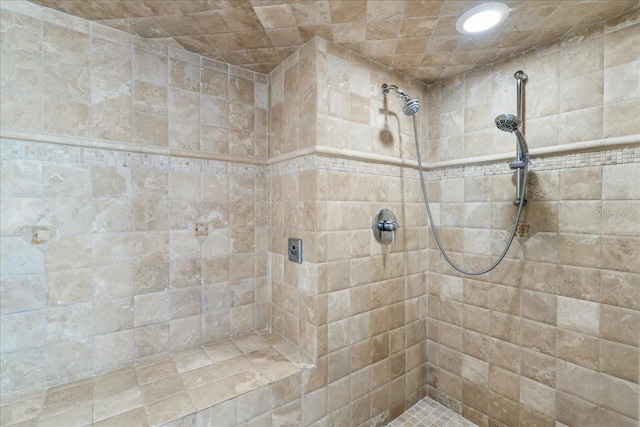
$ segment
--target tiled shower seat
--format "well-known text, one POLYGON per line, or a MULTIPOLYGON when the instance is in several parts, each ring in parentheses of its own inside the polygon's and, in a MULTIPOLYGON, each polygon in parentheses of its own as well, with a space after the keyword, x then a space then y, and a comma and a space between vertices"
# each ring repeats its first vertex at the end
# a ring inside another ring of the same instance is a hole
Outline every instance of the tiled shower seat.
MULTIPOLYGON (((105 374, 53 387, 40 394, 11 401, 0 408, 1 426, 44 426, 67 427, 92 425, 97 426, 147 426, 170 425, 181 426, 204 425, 238 425, 271 410, 276 393, 301 393, 294 385, 300 382, 300 371, 313 367, 295 349, 268 332, 257 332, 158 358, 105 374)), ((288 414, 295 418, 300 414, 288 414)), ((285 400, 294 397, 279 397, 285 400)))

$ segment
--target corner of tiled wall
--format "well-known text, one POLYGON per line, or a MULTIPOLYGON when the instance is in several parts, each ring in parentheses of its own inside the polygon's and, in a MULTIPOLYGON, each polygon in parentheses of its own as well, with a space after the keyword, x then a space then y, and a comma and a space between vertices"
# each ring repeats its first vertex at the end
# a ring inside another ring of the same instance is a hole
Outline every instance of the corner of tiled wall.
MULTIPOLYGON (((569 425, 637 425, 640 315, 637 306, 640 267, 638 231, 640 208, 636 183, 640 180, 639 124, 627 115, 638 115, 638 47, 638 10, 606 23, 430 86, 428 158, 430 162, 463 160, 469 157, 498 154, 514 148, 513 136, 499 132, 492 124, 496 114, 516 112, 514 71, 522 69, 529 75, 525 85, 525 131, 533 156, 522 223, 527 226, 523 237, 517 237, 499 267, 484 276, 462 277, 443 262, 433 240, 429 245, 428 394, 479 425, 552 425, 557 422, 569 425), (590 142, 593 148, 570 154, 536 155, 536 149, 557 149, 590 142), (604 144, 615 142, 617 137, 625 140, 609 149, 604 144)), ((443 244, 454 260, 475 270, 488 265, 501 253, 515 216, 513 176, 505 163, 430 170, 428 188, 443 244)))
POLYGON ((179 47, 169 46, 25 2, 2 3, 2 266, 2 395, 53 385, 131 364, 138 360, 177 351, 268 326, 267 241, 267 180, 259 160, 267 157, 268 104, 267 76, 194 55, 179 47))

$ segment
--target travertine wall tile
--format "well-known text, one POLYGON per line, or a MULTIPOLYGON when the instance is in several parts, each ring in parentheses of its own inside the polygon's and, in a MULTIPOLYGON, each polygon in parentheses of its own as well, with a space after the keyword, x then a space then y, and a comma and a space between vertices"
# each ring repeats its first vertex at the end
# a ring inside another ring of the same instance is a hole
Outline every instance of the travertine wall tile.
MULTIPOLYGON (((271 324, 275 331, 301 346, 303 351, 317 358, 320 366, 328 358, 328 377, 320 378, 309 391, 328 386, 331 411, 327 417, 340 421, 347 413, 363 422, 373 417, 388 419, 386 409, 399 404, 403 407, 417 397, 424 375, 418 368, 427 357, 419 338, 426 336, 419 300, 424 291, 418 287, 407 295, 404 282, 410 277, 418 279, 419 268, 406 277, 403 266, 408 256, 424 246, 417 237, 408 244, 402 231, 398 233, 396 245, 389 251, 371 240, 370 220, 380 200, 395 201, 393 208, 405 224, 402 202, 407 196, 389 191, 390 181, 385 175, 391 172, 401 193, 407 192, 396 169, 379 175, 355 169, 338 171, 333 164, 325 168, 296 171, 286 164, 274 168, 274 175, 269 177, 270 225, 277 228, 271 232, 272 297, 271 324), (281 258, 283 237, 304 237, 304 250, 319 275, 308 284, 308 270, 281 258), (308 320, 319 327, 310 342, 305 331, 308 320), (389 396, 389 378, 397 379, 398 393, 389 396), (331 392, 350 385, 351 393, 331 392), (412 378, 407 386, 404 379, 410 369, 412 378), (299 316, 299 329, 292 320, 299 316), (405 336, 412 336, 405 344, 405 336)), ((315 133, 325 130, 320 122, 309 125, 306 120, 318 111, 333 116, 325 118, 340 127, 342 145, 331 141, 331 145, 346 147, 351 126, 358 135, 351 145, 354 149, 369 150, 367 144, 374 126, 369 116, 376 117, 372 107, 365 116, 353 114, 349 102, 370 98, 368 85, 348 86, 348 73, 369 76, 370 62, 329 44, 327 51, 309 49, 284 64, 271 75, 270 156, 288 152, 302 145, 315 145, 315 133), (312 89, 309 105, 303 111, 301 103, 308 87, 312 89), (319 80, 302 78, 301 73, 315 75, 326 76, 319 80), (346 101, 327 104, 333 98, 346 101)), ((352 167, 361 168, 367 164, 358 162, 352 167)))
MULTIPOLYGON (((66 381, 129 363, 133 360, 266 326, 266 249, 263 236, 248 220, 264 206, 265 192, 254 178, 262 168, 236 170, 250 177, 241 184, 248 199, 236 204, 237 218, 230 221, 228 168, 225 163, 188 160, 185 167, 169 158, 126 160, 131 153, 71 150, 65 154, 50 146, 49 153, 33 161, 18 157, 2 161, 2 224, 3 244, 2 316, 17 313, 39 314, 43 321, 33 331, 48 327, 46 343, 34 338, 31 346, 45 345, 43 352, 10 345, 3 329, 3 393, 66 381), (243 287, 251 296, 260 285, 260 298, 240 298, 232 314, 228 280, 230 251, 247 256, 247 261, 234 266, 233 273, 242 273, 243 287), (34 375, 27 375, 12 361, 41 355, 50 359, 50 373, 39 372, 34 358, 34 375), (49 234, 32 235, 49 240, 39 246, 31 244, 32 226, 37 225, 49 234), (219 284, 225 291, 205 292, 205 287, 219 284), (46 272, 47 288, 41 282, 46 272), (75 359, 72 369, 65 366, 75 359), (20 218, 12 213, 19 208, 20 218)), ((57 13, 44 20, 21 14, 25 11, 2 8, 3 22, 15 22, 3 36, 2 128, 113 140, 117 142, 227 153, 231 142, 229 108, 210 111, 202 106, 200 91, 211 94, 215 100, 229 98, 229 67, 183 54, 102 26, 73 18, 57 13), (30 33, 37 36, 28 46, 16 38, 38 19, 41 25, 30 33), (201 139, 201 109, 206 116, 201 139)), ((237 154, 254 156, 254 145, 266 146, 266 127, 253 134, 254 81, 260 81, 263 96, 267 80, 252 72, 237 73, 238 85, 232 99, 244 108, 242 119, 234 121, 237 131, 253 135, 237 154)))
POLYGON ((29 275, 9 277, 3 277, 0 283, 0 294, 2 297, 0 304, 0 313, 5 314, 40 309, 45 307, 45 300, 44 275, 38 274, 34 275, 29 275))
POLYGON ((597 419, 598 409, 597 405, 591 403, 573 396, 573 395, 558 391, 556 396, 557 416, 557 420, 561 422, 569 425, 576 422, 580 425, 590 426, 598 426, 597 419))
MULTIPOLYGON (((200 159, 120 157, 106 150, 22 156, 2 160, 3 246, 2 312, 12 335, 26 321, 34 337, 7 340, 3 322, 3 391, 59 382, 172 350, 178 350, 268 325, 317 361, 319 367, 304 374, 304 398, 281 399, 274 407, 252 406, 255 423, 283 420, 302 422, 387 420, 426 394, 487 424, 539 422, 621 424, 637 420, 638 335, 637 218, 619 213, 637 211, 637 155, 622 149, 534 160, 526 210, 531 234, 517 240, 499 270, 471 281, 452 274, 429 242, 417 176, 410 171, 342 159, 303 158, 268 167, 268 179, 261 168, 203 163, 200 159), (370 239, 370 222, 382 203, 393 208, 403 226, 389 252, 370 239), (59 234, 47 247, 33 245, 23 235, 42 216, 54 224, 59 234), (305 264, 295 266, 284 258, 286 237, 305 239, 305 264), (22 221, 4 212, 25 209, 22 221), (24 197, 11 209, 4 202, 24 197)), ((399 120, 385 120, 381 82, 397 83, 419 98, 429 98, 428 119, 421 122, 427 159, 435 161, 505 152, 512 143, 510 135, 498 133, 482 114, 511 112, 514 95, 511 74, 521 66, 529 75, 526 101, 527 135, 533 148, 637 133, 637 91, 622 91, 636 71, 635 25, 599 26, 580 37, 561 41, 425 88, 362 57, 316 38, 266 77, 95 25, 53 14, 44 21, 13 9, 3 9, 2 66, 3 127, 262 159, 318 144, 368 153, 374 151, 404 159, 415 159, 412 124, 389 99, 387 107, 399 120)), ((443 242, 454 258, 473 265, 500 251, 513 216, 511 174, 497 167, 449 168, 430 172, 429 194, 444 205, 434 207, 443 242)), ((236 423, 234 399, 227 407, 236 423)))
POLYGON ((49 307, 60 305, 88 302, 91 300, 91 270, 87 268, 72 270, 64 270, 47 273, 47 303, 49 307))
POLYGON ((8 352, 22 350, 32 347, 40 346, 44 344, 46 335, 44 327, 45 310, 37 310, 4 315, 1 329, 2 329, 3 352, 8 352))
POLYGON ((638 388, 637 384, 629 382, 600 373, 600 397, 602 407, 609 409, 638 421, 638 408, 636 404, 638 397, 638 388))
MULTIPOLYGON (((90 59, 88 54, 89 50, 89 36, 87 31, 83 32, 74 31, 66 22, 62 23, 64 26, 55 25, 46 21, 43 25, 43 52, 45 61, 53 61, 60 62, 81 67, 88 67, 90 59)), ((79 20, 86 25, 88 31, 88 22, 83 20, 79 20)), ((68 16, 63 14, 59 14, 59 16, 68 16)))
MULTIPOLYGON (((530 231, 522 241, 516 238, 504 261, 491 274, 464 280, 462 317, 463 341, 460 354, 489 362, 489 384, 476 389, 463 374, 462 399, 451 395, 456 356, 457 308, 443 298, 442 282, 458 275, 443 262, 432 241, 428 266, 429 302, 429 394, 454 410, 462 404, 462 413, 484 424, 584 425, 631 424, 637 420, 636 410, 624 412, 635 405, 619 403, 614 411, 610 402, 601 410, 603 388, 637 383, 637 327, 636 295, 637 251, 637 156, 611 164, 586 159, 608 158, 596 151, 572 162, 564 159, 547 169, 544 158, 534 159, 527 190, 528 203, 523 218, 530 231), (510 377, 511 389, 500 383, 500 377, 510 377), (493 397, 485 402, 480 393, 493 397), (434 349, 446 344, 445 352, 434 349)), ((631 29, 637 25, 632 16, 627 24, 605 33, 604 26, 597 26, 576 37, 543 46, 501 62, 429 86, 429 137, 427 155, 429 161, 453 160, 505 151, 512 143, 510 135, 499 135, 482 116, 482 109, 495 115, 511 111, 515 95, 512 73, 521 67, 529 76, 525 86, 525 117, 528 143, 532 148, 639 134, 637 120, 628 119, 636 109, 638 96, 633 88, 624 92, 625 80, 637 80, 633 53, 631 29), (457 145, 461 134, 465 149, 457 145)), ((466 269, 489 265, 492 259, 470 254, 489 242, 494 260, 500 254, 515 216, 510 200, 514 193, 513 175, 497 168, 477 175, 467 166, 458 173, 452 167, 428 174, 428 189, 442 243, 453 260, 462 260, 466 269), (463 220, 456 212, 455 203, 465 200, 463 220), (454 186, 459 178, 464 178, 462 189, 454 186), (487 215, 482 212, 483 202, 490 206, 487 215), (493 227, 488 238, 482 232, 493 227)))

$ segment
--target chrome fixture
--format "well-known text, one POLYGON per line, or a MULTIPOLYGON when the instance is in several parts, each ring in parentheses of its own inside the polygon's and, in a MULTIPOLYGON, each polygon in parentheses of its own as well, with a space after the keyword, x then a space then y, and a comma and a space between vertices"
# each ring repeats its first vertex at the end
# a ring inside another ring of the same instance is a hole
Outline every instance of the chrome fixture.
MULTIPOLYGON (((496 117, 495 123, 499 130, 515 134, 517 141, 517 160, 508 164, 511 168, 516 170, 516 198, 517 214, 511 230, 510 236, 503 250, 496 260, 490 266, 478 271, 468 271, 454 263, 442 246, 430 207, 425 181, 421 157, 417 123, 415 115, 419 107, 418 100, 413 100, 403 91, 394 85, 382 84, 382 91, 386 96, 392 88, 405 102, 403 113, 412 116, 418 166, 422 193, 431 229, 438 247, 445 260, 458 272, 468 275, 482 275, 494 269, 504 258, 515 236, 520 220, 523 207, 526 202, 524 198, 528 174, 529 156, 529 151, 524 135, 524 125, 522 119, 522 83, 527 79, 527 75, 521 71, 517 71, 514 76, 517 81, 518 88, 517 101, 517 116, 506 114, 496 117), (415 110, 409 108, 411 100, 418 104, 415 110)), ((374 222, 373 232, 379 242, 384 243, 377 237, 396 230, 393 223, 389 223, 383 216, 383 209, 374 222)))
POLYGON ((388 209, 382 209, 377 215, 374 221, 373 227, 372 227, 374 236, 379 243, 385 244, 394 243, 395 241, 395 233, 400 227, 393 212, 388 209))
POLYGON ((524 195, 523 181, 524 169, 529 165, 529 149, 523 134, 524 130, 524 124, 522 119, 523 109, 523 84, 528 77, 522 70, 515 72, 514 77, 517 82, 517 116, 510 114, 504 114, 500 115, 495 118, 495 123, 498 129, 505 132, 513 133, 517 139, 516 161, 509 163, 510 168, 516 171, 516 198, 514 201, 515 206, 521 203, 527 204, 524 195))
POLYGON ((388 94, 390 90, 394 90, 397 94, 403 100, 405 104, 402 110, 404 114, 408 116, 412 116, 416 114, 420 108, 420 103, 417 99, 413 99, 408 96, 405 92, 396 85, 392 85, 382 84, 381 90, 384 95, 388 94))
MULTIPOLYGON (((503 114, 495 117, 495 123, 498 129, 505 132, 512 133, 516 136, 519 152, 518 157, 518 161, 521 161, 528 157, 529 153, 528 146, 524 137, 521 131, 522 125, 522 121, 518 117, 511 114, 503 114)), ((512 169, 517 168, 512 166, 512 169)))

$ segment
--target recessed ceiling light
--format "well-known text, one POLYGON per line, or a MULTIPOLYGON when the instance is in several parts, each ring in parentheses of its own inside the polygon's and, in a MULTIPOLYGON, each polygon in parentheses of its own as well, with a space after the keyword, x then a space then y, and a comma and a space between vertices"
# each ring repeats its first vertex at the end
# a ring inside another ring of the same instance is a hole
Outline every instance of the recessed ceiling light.
POLYGON ((458 19, 456 23, 456 30, 463 34, 473 34, 490 30, 504 21, 507 17, 510 11, 509 7, 502 3, 496 2, 491 2, 478 5, 463 13, 458 19))

